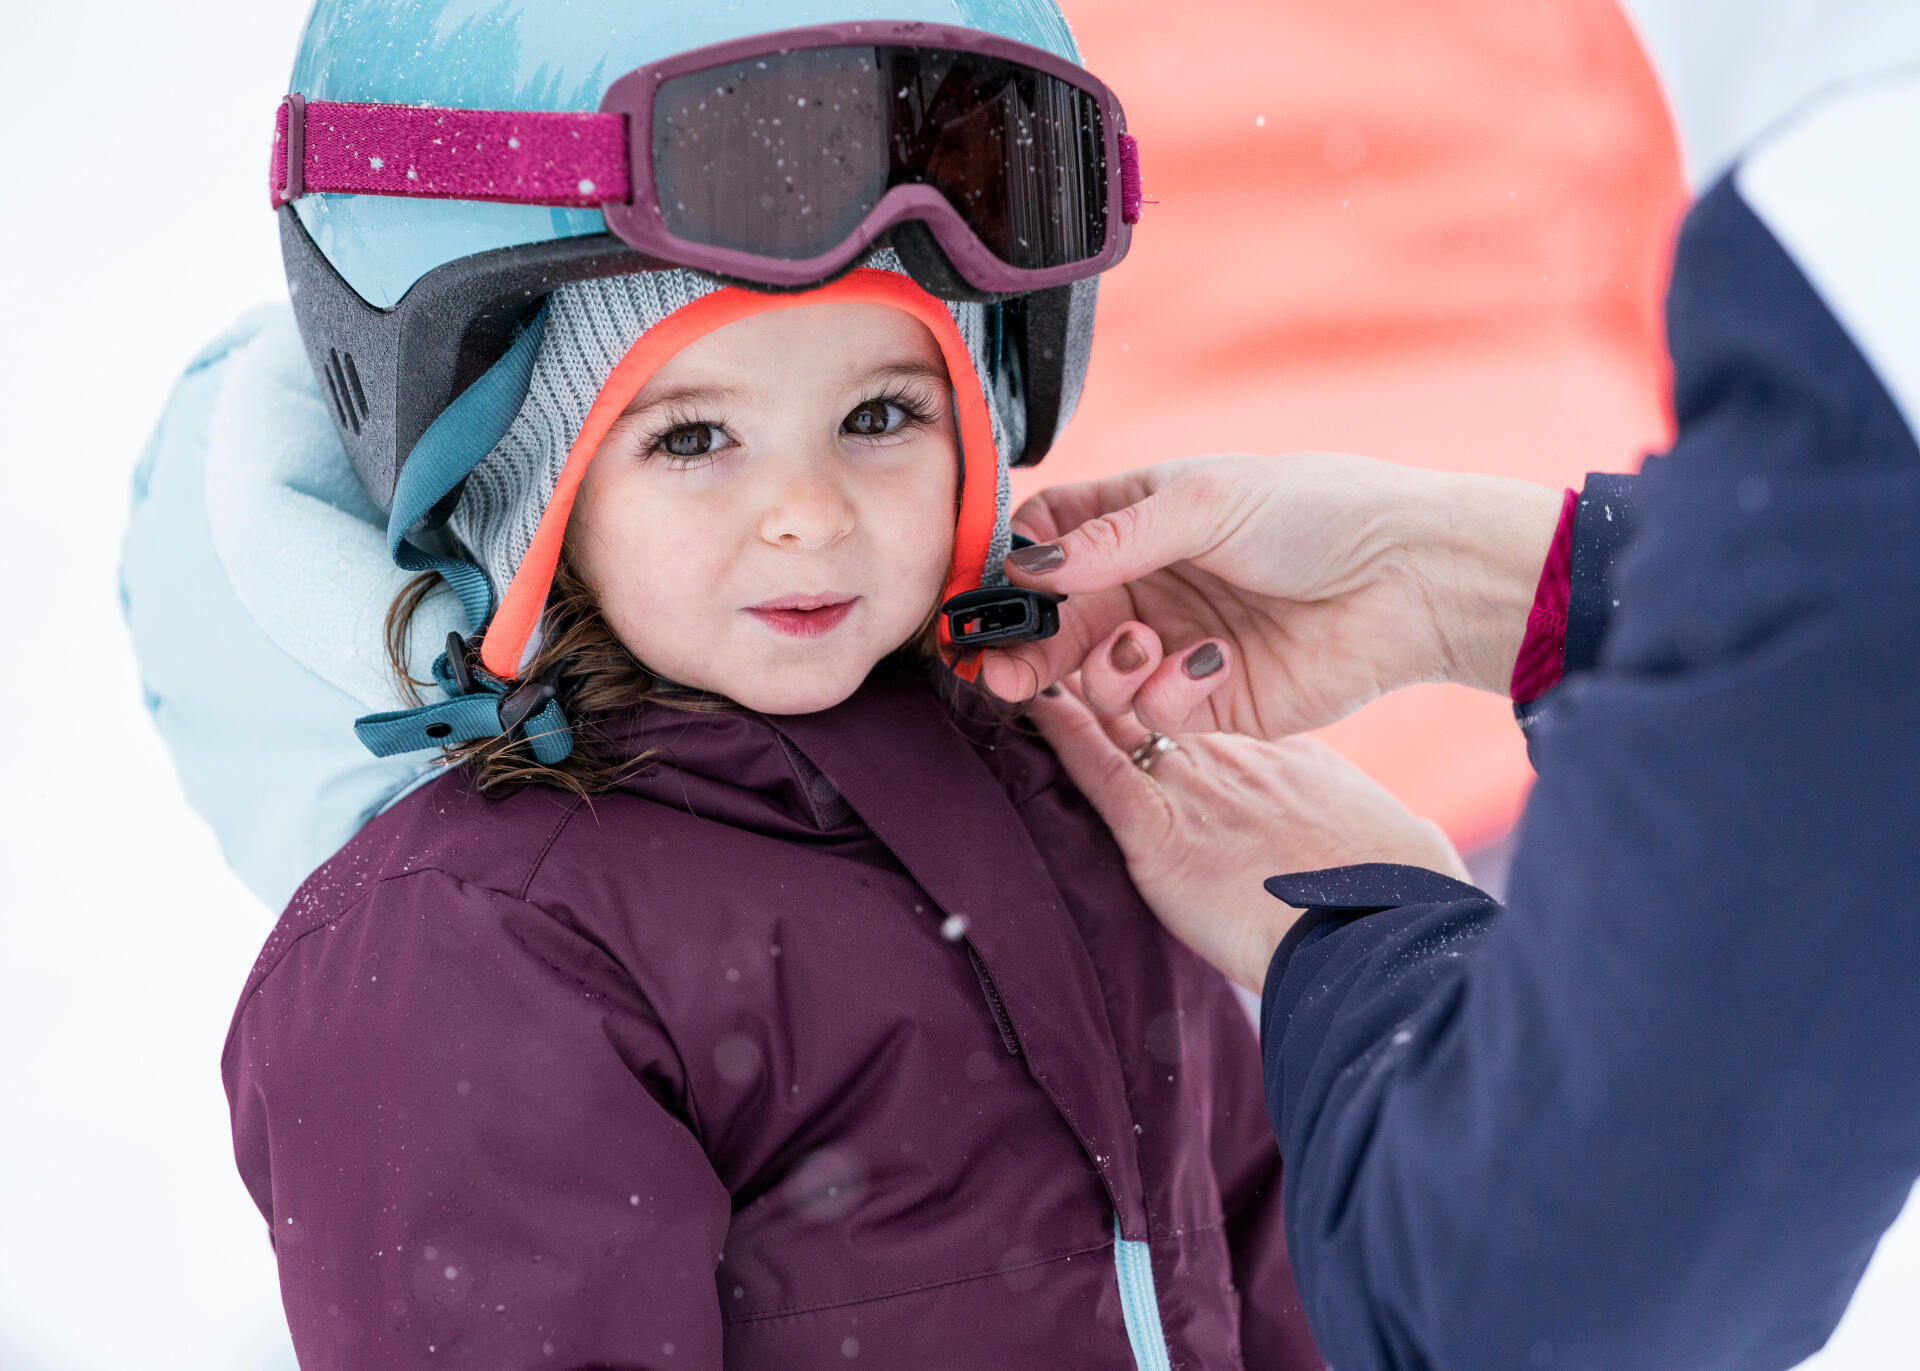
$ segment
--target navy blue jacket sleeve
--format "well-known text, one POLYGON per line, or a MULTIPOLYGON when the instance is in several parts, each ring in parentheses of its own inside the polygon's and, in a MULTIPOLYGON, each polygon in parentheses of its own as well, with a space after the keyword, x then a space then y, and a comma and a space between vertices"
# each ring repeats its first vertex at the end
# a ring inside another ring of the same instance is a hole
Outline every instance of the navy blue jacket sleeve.
POLYGON ((1577 502, 1572 533, 1567 631, 1563 656, 1564 674, 1573 676, 1591 669, 1598 663, 1601 644, 1618 602, 1613 585, 1617 562, 1631 543, 1638 524, 1637 478, 1631 475, 1596 473, 1588 476, 1577 502))
POLYGON ((1286 1162, 1289 1241, 1305 1306, 1328 1362, 1343 1369, 1790 1367, 1821 1345, 1920 1170, 1920 916, 1920 685, 1920 453, 1899 411, 1847 334, 1730 181, 1698 204, 1682 235, 1669 304, 1679 441, 1638 478, 1638 533, 1614 572, 1614 606, 1591 667, 1552 691, 1537 729, 1541 774, 1525 818, 1505 911, 1471 888, 1400 868, 1358 868, 1276 880, 1275 893, 1309 909, 1270 967, 1262 1024, 1271 1113, 1286 1162))
MULTIPOLYGON (((1562 652, 1562 680, 1595 667, 1606 630, 1618 602, 1613 585, 1616 564, 1631 542, 1638 523, 1637 476, 1596 472, 1588 476, 1577 501, 1571 534, 1567 623, 1562 652)), ((1537 726, 1545 715, 1547 697, 1514 703, 1515 717, 1527 741, 1530 759, 1537 765, 1537 726)))

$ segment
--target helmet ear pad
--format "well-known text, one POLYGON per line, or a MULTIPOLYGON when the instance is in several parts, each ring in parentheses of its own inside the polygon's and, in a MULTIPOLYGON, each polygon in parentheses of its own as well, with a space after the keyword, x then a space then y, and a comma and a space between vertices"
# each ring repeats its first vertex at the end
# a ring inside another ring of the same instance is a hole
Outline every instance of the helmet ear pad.
POLYGON ((1071 412, 1086 359, 1071 356, 1074 295, 1072 285, 1042 290, 1008 303, 1004 308, 1005 351, 1020 366, 1019 385, 1024 398, 1027 421, 1025 446, 1011 461, 1013 468, 1036 466, 1047 453, 1071 412), (1074 394, 1068 394, 1070 376, 1074 394))
POLYGON ((1072 412, 1085 371, 1085 351, 1090 345, 1094 279, 1022 294, 996 294, 976 290, 957 272, 925 223, 911 220, 896 225, 885 235, 910 274, 939 299, 1002 304, 1004 348, 1014 393, 1024 398, 1025 446, 1010 461, 1015 468, 1038 465, 1072 412))
POLYGON ((423 275, 390 310, 369 305, 333 268, 290 205, 278 209, 283 259, 300 336, 357 478, 380 510, 389 511, 401 462, 440 413, 505 353, 528 316, 555 287, 569 281, 637 272, 657 265, 609 234, 574 237, 489 251, 451 261, 423 275))

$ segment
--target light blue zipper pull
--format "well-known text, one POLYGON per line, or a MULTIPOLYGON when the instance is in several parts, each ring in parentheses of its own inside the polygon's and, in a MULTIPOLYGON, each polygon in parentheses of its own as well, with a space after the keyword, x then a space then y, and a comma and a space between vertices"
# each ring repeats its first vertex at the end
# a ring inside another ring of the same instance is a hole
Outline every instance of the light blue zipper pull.
POLYGON ((1125 1240, 1121 1235, 1119 1218, 1116 1213, 1114 1223, 1116 1269, 1124 1319, 1137 1371, 1172 1371, 1160 1316, 1149 1247, 1146 1242, 1125 1240))

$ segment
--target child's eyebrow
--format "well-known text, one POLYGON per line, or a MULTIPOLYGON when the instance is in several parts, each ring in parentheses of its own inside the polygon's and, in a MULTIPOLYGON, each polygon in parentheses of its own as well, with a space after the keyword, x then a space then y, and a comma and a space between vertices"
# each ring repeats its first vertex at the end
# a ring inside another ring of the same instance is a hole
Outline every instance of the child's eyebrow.
POLYGON ((936 384, 944 389, 952 384, 945 363, 921 361, 909 361, 884 365, 868 372, 859 380, 862 386, 884 381, 922 380, 936 384))
MULTIPOLYGON (((621 417, 629 417, 662 407, 696 408, 705 405, 722 403, 737 398, 740 393, 738 388, 715 384, 678 386, 652 395, 636 395, 623 411, 621 417)), ((858 379, 857 388, 889 381, 923 380, 945 388, 951 384, 949 374, 943 362, 908 361, 886 364, 872 369, 858 379)))
POLYGON ((739 393, 736 388, 719 385, 687 385, 673 388, 650 395, 636 395, 623 411, 621 418, 635 415, 654 409, 669 406, 692 408, 705 404, 719 403, 735 398, 739 393))

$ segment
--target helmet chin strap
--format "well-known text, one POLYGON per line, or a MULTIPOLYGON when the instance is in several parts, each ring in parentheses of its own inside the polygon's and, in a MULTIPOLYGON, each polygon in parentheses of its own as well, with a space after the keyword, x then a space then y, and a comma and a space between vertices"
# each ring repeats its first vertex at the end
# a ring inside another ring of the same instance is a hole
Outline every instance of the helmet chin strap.
MULTIPOLYGON (((408 455, 400 471, 388 525, 388 547, 395 564, 406 570, 436 573, 457 594, 474 635, 484 629, 494 610, 493 594, 482 568, 466 560, 426 552, 407 539, 407 532, 459 486, 503 436, 525 399, 547 317, 542 311, 501 358, 441 413, 408 455)), ((471 667, 470 640, 449 633, 447 649, 433 664, 433 677, 449 699, 411 709, 371 714, 355 721, 355 734, 374 755, 387 756, 523 730, 539 762, 552 766, 572 753, 572 733, 557 699, 557 681, 545 677, 512 683, 471 667)))

